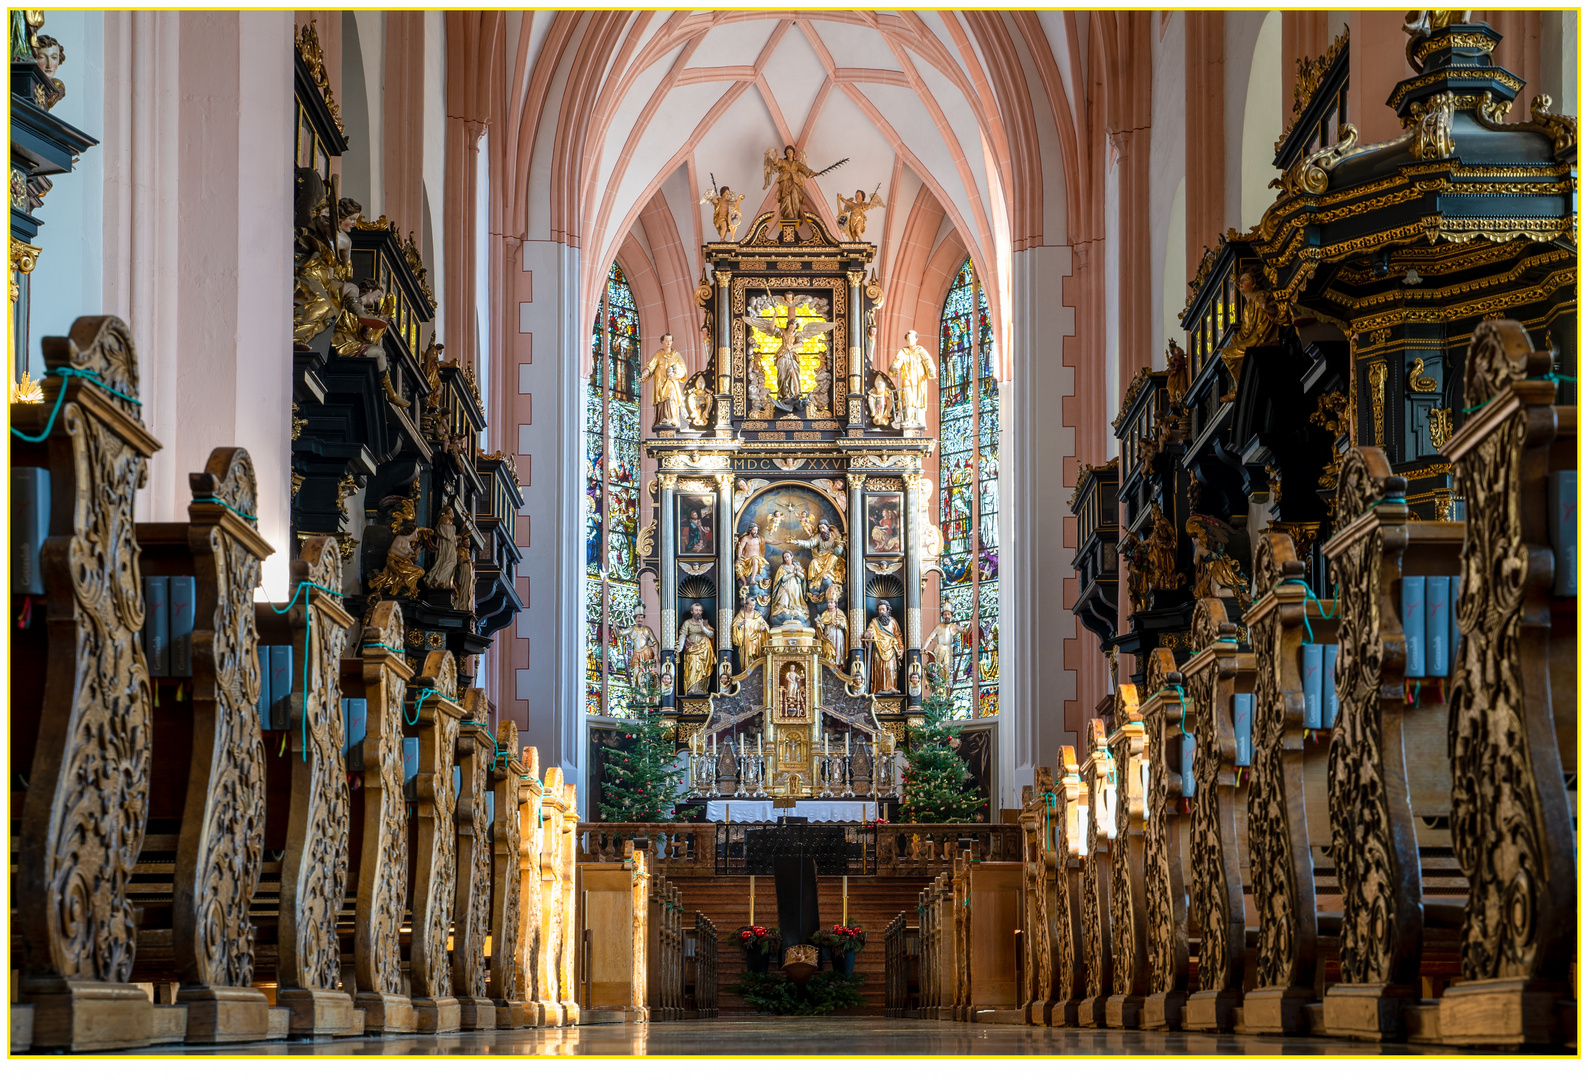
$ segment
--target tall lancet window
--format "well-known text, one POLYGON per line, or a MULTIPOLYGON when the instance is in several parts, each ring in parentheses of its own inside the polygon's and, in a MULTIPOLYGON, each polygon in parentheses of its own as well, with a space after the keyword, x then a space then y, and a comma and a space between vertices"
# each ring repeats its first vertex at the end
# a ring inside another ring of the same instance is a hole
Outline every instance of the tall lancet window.
POLYGON ((999 414, 998 385, 992 369, 992 330, 985 292, 972 262, 968 258, 956 275, 945 299, 940 334, 939 454, 940 460, 940 522, 943 534, 941 600, 952 606, 955 622, 974 629, 974 646, 964 638, 956 644, 951 682, 957 720, 997 716, 999 712, 998 664, 998 458, 999 414))
POLYGON ((631 684, 617 632, 632 624, 639 599, 637 544, 640 470, 640 436, 638 358, 641 338, 635 299, 617 263, 612 265, 591 335, 591 374, 585 389, 586 517, 585 642, 586 654, 586 709, 589 714, 618 718, 631 717, 631 684))

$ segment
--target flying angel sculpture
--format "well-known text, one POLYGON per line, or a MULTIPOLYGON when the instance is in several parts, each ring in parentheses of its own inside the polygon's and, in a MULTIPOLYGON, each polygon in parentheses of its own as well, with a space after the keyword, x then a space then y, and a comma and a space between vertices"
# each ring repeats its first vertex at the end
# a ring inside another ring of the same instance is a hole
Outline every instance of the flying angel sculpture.
POLYGON ((768 289, 767 296, 768 303, 759 316, 742 316, 744 323, 780 340, 775 359, 779 406, 788 412, 803 395, 798 348, 818 335, 835 327, 835 322, 818 320, 801 321, 808 318, 795 313, 796 297, 791 291, 783 295, 784 316, 778 316, 777 306, 768 289))

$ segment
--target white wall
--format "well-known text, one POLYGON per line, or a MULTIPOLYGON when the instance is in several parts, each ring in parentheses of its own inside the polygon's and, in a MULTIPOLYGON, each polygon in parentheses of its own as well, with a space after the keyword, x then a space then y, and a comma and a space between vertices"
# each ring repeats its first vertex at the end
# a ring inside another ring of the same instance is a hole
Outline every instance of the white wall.
MULTIPOLYGON (((29 369, 36 379, 41 376, 44 364, 40 345, 42 337, 66 335, 77 316, 111 313, 104 308, 102 282, 105 151, 97 145, 82 153, 72 173, 53 177, 53 187, 35 216, 45 222, 35 243, 43 250, 31 280, 29 369)), ((66 59, 56 74, 66 85, 66 97, 53 108, 53 115, 99 141, 104 139, 104 13, 87 11, 49 11, 44 32, 61 42, 66 59)))
POLYGON ((1274 145, 1283 131, 1287 111, 1284 106, 1283 75, 1282 12, 1272 10, 1264 18, 1252 53, 1244 96, 1244 105, 1240 131, 1240 215, 1237 223, 1244 232, 1256 225, 1278 193, 1267 185, 1279 174, 1273 166, 1274 145))
POLYGON ((1177 315, 1182 307, 1186 280, 1185 169, 1185 114, 1184 13, 1172 13, 1160 38, 1156 22, 1152 30, 1153 69, 1149 193, 1150 249, 1153 253, 1152 291, 1163 298, 1162 304, 1152 308, 1154 354, 1151 359, 1159 367, 1168 337, 1180 337, 1177 315))

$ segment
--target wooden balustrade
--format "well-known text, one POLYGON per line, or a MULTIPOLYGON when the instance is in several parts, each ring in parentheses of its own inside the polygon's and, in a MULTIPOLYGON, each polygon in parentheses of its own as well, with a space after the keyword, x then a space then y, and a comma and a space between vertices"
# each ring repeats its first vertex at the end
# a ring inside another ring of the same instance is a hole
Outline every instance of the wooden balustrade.
POLYGON ((695 1018, 708 1019, 718 1017, 718 957, 719 933, 714 923, 698 910, 687 938, 688 975, 686 976, 695 1018))
POLYGON ((581 863, 621 863, 626 842, 643 839, 648 843, 659 871, 673 878, 716 876, 715 847, 717 826, 713 823, 664 822, 660 823, 581 823, 578 828, 576 858, 581 863))
POLYGON ((409 882, 409 849, 403 763, 404 700, 407 684, 414 674, 403 652, 404 624, 399 604, 380 600, 369 609, 355 656, 342 659, 342 694, 365 700, 365 733, 361 743, 349 747, 350 774, 360 777, 359 794, 354 796, 350 850, 357 859, 356 931, 354 937, 354 1005, 363 1011, 366 1034, 407 1034, 416 1030, 417 1018, 405 986, 401 950, 402 931, 407 922, 409 882))
POLYGON ((1460 933, 1460 977, 1438 1004, 1440 1038, 1458 1044, 1559 1044, 1575 1034, 1572 980, 1577 956, 1576 853, 1572 795, 1562 771, 1577 759, 1577 638, 1575 570, 1568 590, 1554 588, 1557 562, 1576 562, 1576 548, 1551 550, 1550 511, 1576 519, 1575 482, 1569 484, 1571 505, 1551 508, 1547 491, 1551 474, 1576 471, 1576 406, 1557 406, 1551 351, 1535 351, 1521 323, 1498 321, 1479 325, 1468 348, 1464 393, 1469 417, 1442 450, 1455 464, 1458 491, 1466 498, 1467 516, 1456 617, 1461 634, 1449 705, 1449 744, 1452 780, 1451 839, 1470 889, 1460 933))
POLYGON ((888 923, 883 932, 885 967, 884 994, 884 1014, 891 1018, 903 1018, 909 1010, 911 998, 910 989, 915 980, 918 951, 912 952, 911 946, 919 944, 919 926, 910 926, 906 913, 901 912, 888 923))
POLYGON ((150 743, 153 778, 149 793, 149 831, 135 870, 141 919, 132 978, 140 982, 181 983, 174 1000, 186 1009, 185 1041, 199 1043, 248 1041, 285 1036, 286 1011, 273 1016, 266 994, 254 987, 254 931, 249 910, 263 867, 265 768, 257 708, 260 678, 253 594, 260 580, 260 564, 273 550, 252 524, 258 508, 253 467, 247 451, 225 447, 212 452, 203 472, 190 474, 189 523, 139 525, 140 575, 193 578, 192 626, 179 676, 165 681, 163 700, 157 692, 150 743))

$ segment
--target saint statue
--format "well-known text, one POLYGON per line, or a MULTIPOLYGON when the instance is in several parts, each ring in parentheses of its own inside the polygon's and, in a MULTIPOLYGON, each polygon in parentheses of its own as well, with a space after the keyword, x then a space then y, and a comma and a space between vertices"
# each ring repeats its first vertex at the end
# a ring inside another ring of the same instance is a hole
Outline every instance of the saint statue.
POLYGON ((740 592, 742 603, 741 609, 732 622, 732 643, 739 650, 740 670, 741 674, 750 670, 764 655, 769 636, 769 625, 756 607, 754 594, 747 588, 742 588, 740 592))
POLYGON ((841 557, 845 551, 842 537, 837 534, 824 519, 817 525, 817 535, 806 539, 794 539, 793 544, 812 550, 813 556, 807 570, 807 581, 809 593, 813 596, 821 596, 828 585, 845 583, 845 568, 841 557))
POLYGON ((827 606, 817 617, 816 622, 821 644, 821 654, 824 661, 841 666, 847 653, 847 615, 839 608, 840 590, 836 585, 827 591, 827 606))
POLYGON ((919 335, 913 329, 906 334, 906 346, 897 353, 888 371, 899 391, 900 420, 904 428, 925 428, 929 382, 935 381, 938 375, 936 363, 926 349, 918 344, 919 335))
POLYGON ((806 180, 818 174, 806 165, 803 155, 793 145, 785 145, 780 157, 775 147, 768 148, 765 152, 763 162, 763 190, 770 186, 776 176, 780 216, 783 221, 797 222, 799 218, 806 180))
POLYGON ((806 599, 805 572, 789 550, 784 552, 773 583, 770 622, 774 624, 793 623, 809 626, 809 613, 806 599))
POLYGON ((841 194, 837 195, 839 215, 837 219, 838 225, 843 228, 852 243, 863 243, 866 226, 866 216, 869 209, 886 207, 876 191, 868 199, 863 190, 856 190, 854 200, 847 199, 841 194))
POLYGON ((691 604, 690 618, 679 628, 682 640, 683 682, 685 694, 708 694, 715 660, 713 639, 714 631, 703 615, 703 606, 698 602, 691 604))
POLYGON ((448 508, 443 510, 434 532, 436 555, 433 565, 425 578, 426 584, 433 588, 453 588, 457 564, 457 530, 454 524, 452 510, 448 508))
POLYGON ((747 532, 740 537, 737 547, 734 567, 737 580, 754 583, 763 580, 769 568, 769 563, 765 557, 766 541, 761 538, 759 525, 752 522, 747 532))
MULTIPOLYGON (((954 621, 952 607, 944 602, 940 612, 940 621, 928 637, 922 651, 927 654, 937 670, 936 681, 946 684, 952 681, 954 646, 964 638, 968 628, 954 621)), ((929 678, 933 676, 929 667, 929 678)))
POLYGON ((710 203, 713 207, 713 221, 721 240, 730 243, 735 242, 735 235, 741 219, 740 206, 746 195, 732 192, 727 185, 723 185, 718 191, 706 190, 700 200, 702 204, 710 203))
POLYGON ((655 674, 658 654, 656 634, 643 622, 645 615, 644 607, 640 606, 635 612, 633 624, 618 632, 625 644, 627 659, 627 667, 630 673, 638 673, 655 674))
POLYGON ((686 369, 682 356, 672 349, 672 334, 662 334, 660 340, 660 348, 651 358, 640 375, 641 381, 650 380, 654 374, 653 403, 655 411, 655 427, 680 427, 683 413, 683 399, 682 390, 686 369))
POLYGON ((425 571, 418 563, 418 548, 427 544, 431 535, 431 529, 420 528, 394 536, 388 551, 383 569, 368 580, 370 592, 375 595, 416 597, 419 583, 424 577, 425 571))
POLYGON ((685 398, 692 426, 703 429, 709 425, 714 398, 707 388, 704 374, 697 374, 685 398))
POLYGON ((803 719, 807 712, 807 698, 803 679, 796 663, 788 663, 785 668, 779 694, 781 707, 779 711, 780 717, 784 719, 803 719))
POLYGON ((1238 327, 1220 354, 1230 377, 1230 390, 1219 400, 1228 402, 1235 399, 1242 370, 1248 350, 1272 343, 1277 337, 1279 330, 1278 313, 1260 270, 1254 267, 1248 267, 1240 271, 1237 280, 1237 289, 1241 298, 1239 308, 1241 313, 1238 327))
POLYGON ((861 640, 867 647, 870 670, 870 693, 875 694, 898 694, 898 666, 904 652, 901 627, 891 615, 891 607, 887 601, 879 601, 877 614, 864 633, 861 640))
POLYGON ((941 574, 939 559, 943 549, 943 536, 940 528, 931 518, 933 504, 931 479, 923 475, 914 478, 917 497, 913 502, 915 509, 915 540, 918 559, 923 577, 929 570, 938 569, 941 574))
POLYGON ((888 428, 893 426, 892 392, 885 384, 882 375, 879 373, 874 376, 873 386, 866 396, 867 405, 873 425, 879 428, 888 428))
POLYGON ((837 324, 796 314, 796 298, 793 292, 784 292, 783 299, 785 314, 780 324, 776 304, 767 292, 768 303, 761 316, 743 316, 743 322, 767 335, 780 338, 774 360, 779 400, 785 409, 789 409, 803 396, 801 371, 798 351, 799 347, 819 334, 832 329, 837 324), (809 320, 801 326, 801 319, 809 320))

